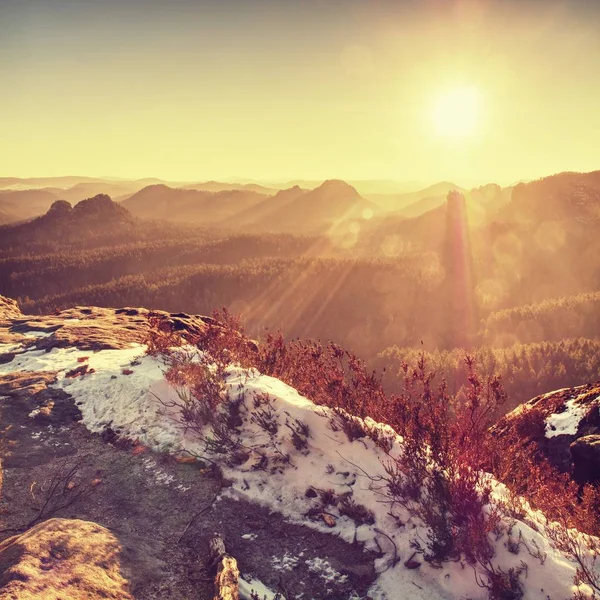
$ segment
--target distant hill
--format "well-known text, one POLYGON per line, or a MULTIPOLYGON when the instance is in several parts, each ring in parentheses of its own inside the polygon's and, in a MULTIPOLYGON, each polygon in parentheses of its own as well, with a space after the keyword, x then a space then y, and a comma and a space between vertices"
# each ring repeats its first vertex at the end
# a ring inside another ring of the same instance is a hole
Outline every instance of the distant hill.
POLYGON ((99 182, 106 181, 101 178, 97 178, 81 176, 64 176, 60 177, 33 177, 29 178, 7 177, 0 178, 0 189, 13 189, 17 190, 32 189, 37 189, 47 187, 67 188, 85 182, 99 182))
POLYGON ((46 212, 55 200, 64 200, 73 204, 100 194, 104 194, 113 198, 126 199, 148 185, 152 180, 124 181, 112 181, 88 178, 65 177, 61 178, 36 178, 28 179, 6 178, 0 179, 0 197, 0 224, 25 220, 42 215, 46 212))
POLYGON ((269 217, 272 213, 281 211, 305 194, 308 190, 302 189, 298 185, 287 189, 280 190, 273 196, 268 197, 259 203, 237 214, 233 217, 225 224, 231 227, 240 228, 247 230, 260 230, 265 227, 268 229, 267 223, 269 217))
MULTIPOLYGON (((303 234, 323 233, 340 221, 363 218, 364 211, 374 214, 380 210, 376 205, 362 198, 355 188, 342 181, 331 179, 313 190, 305 190, 298 186, 269 195, 245 188, 236 190, 210 191, 184 188, 173 188, 163 185, 149 186, 123 201, 123 205, 137 217, 169 220, 179 222, 192 222, 200 224, 254 232, 277 232, 303 234)), ((216 184, 212 187, 217 188, 224 184, 216 184)))
POLYGON ((134 215, 141 218, 162 219, 177 222, 185 222, 206 225, 215 225, 265 200, 268 196, 252 191, 232 190, 216 192, 188 189, 171 188, 165 185, 152 185, 141 190, 121 203, 134 215))
POLYGON ((3 225, 8 223, 11 221, 15 220, 13 215, 9 212, 3 209, 0 209, 0 225, 3 225))
POLYGON ((399 214, 386 214, 365 224, 360 236, 357 248, 366 254, 375 254, 394 257, 407 253, 433 251, 440 251, 445 238, 446 216, 446 200, 443 204, 431 210, 412 218, 406 218, 399 214))
POLYGON ((449 192, 442 196, 428 196, 429 193, 436 193, 445 188, 458 191, 464 196, 468 222, 471 230, 476 230, 495 219, 500 209, 507 203, 510 196, 496 184, 490 184, 468 191, 453 188, 451 183, 441 183, 436 186, 408 196, 414 197, 422 194, 422 198, 400 210, 382 213, 364 225, 358 247, 364 252, 394 256, 413 251, 439 251, 445 235, 447 202, 449 192))
POLYGON ((512 190, 511 199, 501 213, 501 217, 505 220, 527 221, 536 220, 544 221, 555 220, 589 222, 600 222, 600 171, 586 173, 579 173, 567 172, 554 175, 530 182, 517 184, 512 190))
MULTIPOLYGON (((390 180, 343 180, 353 187, 365 198, 370 199, 371 195, 382 194, 382 195, 391 194, 402 194, 410 192, 420 188, 422 184, 414 182, 402 182, 390 180)), ((309 189, 314 189, 323 184, 327 180, 306 180, 298 179, 285 182, 272 183, 266 184, 281 189, 286 189, 292 187, 299 187, 309 189)))
POLYGON ((60 190, 53 189, 52 192, 60 199, 65 200, 73 204, 100 194, 104 194, 114 198, 133 194, 149 184, 142 182, 111 182, 104 181, 100 182, 81 182, 69 188, 60 190))
POLYGON ((14 225, 7 225, 0 228, 0 247, 9 247, 15 245, 33 244, 55 240, 62 242, 77 240, 87 241, 99 236, 112 235, 119 231, 132 226, 134 221, 132 215, 127 209, 111 200, 108 196, 101 194, 80 202, 74 206, 63 200, 58 200, 53 203, 45 214, 27 222, 14 225))
POLYGON ((54 201, 58 199, 57 195, 51 192, 42 190, 18 190, 10 191, 0 190, 0 222, 10 222, 23 220, 32 218, 45 213, 54 201))
POLYGON ((238 191, 250 191, 268 195, 273 195, 280 191, 276 188, 268 187, 259 184, 251 183, 244 184, 240 183, 234 183, 211 181, 195 183, 182 186, 183 189, 189 189, 194 190, 216 192, 237 190, 238 191))
POLYGON ((59 177, 35 177, 29 178, 7 177, 0 177, 0 190, 17 190, 50 188, 55 189, 69 189, 77 186, 89 184, 98 184, 112 186, 125 186, 135 189, 141 189, 149 185, 158 184, 183 185, 190 182, 171 182, 156 178, 129 179, 105 177, 65 176, 59 177))
POLYGON ((412 191, 408 193, 378 194, 369 194, 365 197, 375 202, 387 210, 393 212, 397 212, 406 217, 416 217, 443 204, 449 191, 455 190, 464 192, 464 189, 450 182, 441 182, 417 191, 412 191))
POLYGON ((329 180, 312 190, 304 190, 297 186, 280 192, 257 207, 253 220, 251 215, 243 215, 250 218, 250 228, 254 231, 265 231, 304 234, 315 234, 326 233, 333 227, 341 223, 357 219, 363 220, 367 213, 369 217, 380 211, 379 207, 361 196, 356 189, 344 181, 336 180, 329 180))

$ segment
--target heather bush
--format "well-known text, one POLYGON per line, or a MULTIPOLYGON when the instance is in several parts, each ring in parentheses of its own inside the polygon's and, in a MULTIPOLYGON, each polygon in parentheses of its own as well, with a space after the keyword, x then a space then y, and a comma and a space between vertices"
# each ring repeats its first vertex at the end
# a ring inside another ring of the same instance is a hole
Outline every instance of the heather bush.
POLYGON ((403 437, 404 442, 400 456, 386 465, 388 495, 421 519, 429 529, 425 559, 436 562, 463 557, 470 563, 488 564, 494 553, 488 536, 498 525, 499 515, 493 510, 483 510, 489 504, 491 490, 489 480, 481 470, 487 453, 486 434, 490 415, 505 398, 498 380, 492 379, 481 382, 475 373, 473 361, 467 359, 470 389, 465 396, 452 404, 442 381, 437 387, 433 385, 434 374, 427 371, 424 356, 415 368, 410 370, 405 364, 405 391, 395 402, 394 424, 403 437))
MULTIPOLYGON (((502 348, 484 346, 467 351, 476 361, 478 374, 483 377, 499 375, 508 398, 494 418, 498 419, 505 413, 536 396, 551 390, 585 384, 596 379, 600 370, 600 341, 581 338, 523 344, 518 343, 502 348)), ((463 392, 467 382, 468 370, 464 360, 466 350, 457 348, 451 350, 436 350, 424 352, 429 368, 445 379, 449 394, 454 397, 463 392)), ((387 393, 400 393, 404 383, 403 363, 416 364, 422 351, 418 349, 390 347, 369 362, 370 366, 384 373, 383 383, 387 393)))
POLYGON ((490 564, 484 565, 485 576, 476 575, 476 580, 479 586, 488 590, 489 594, 489 600, 521 600, 524 595, 523 585, 520 577, 522 573, 527 573, 527 564, 521 561, 519 567, 513 568, 509 568, 507 572, 490 564))
MULTIPOLYGON (((238 320, 224 311, 195 339, 176 339, 168 327, 160 326, 148 351, 161 354, 168 367, 166 378, 179 392, 171 408, 179 411, 183 428, 194 430, 206 444, 207 452, 225 454, 232 465, 244 463, 252 453, 259 458, 251 468, 277 470, 291 465, 291 457, 282 451, 276 439, 284 427, 295 450, 306 452, 311 431, 304 423, 286 418, 282 423, 267 394, 255 395, 250 408, 245 409, 242 396, 231 398, 224 381, 231 364, 273 376, 287 383, 314 402, 332 408, 331 429, 344 431, 350 441, 369 437, 389 455, 385 467, 385 490, 393 505, 400 505, 422 520, 428 530, 424 548, 415 540, 415 547, 432 563, 461 559, 478 568, 478 583, 489 590, 490 599, 518 599, 524 594, 521 579, 527 565, 505 571, 493 566, 494 548, 491 540, 508 531, 510 546, 518 551, 521 542, 511 543, 509 517, 527 520, 528 509, 521 496, 548 516, 550 537, 558 548, 578 564, 577 583, 585 583, 599 592, 594 566, 599 547, 591 536, 582 538, 573 528, 597 536, 600 495, 594 486, 579 489, 565 474, 559 474, 531 445, 503 440, 502 446, 489 435, 489 426, 507 399, 498 376, 478 377, 474 359, 465 357, 466 381, 460 392, 451 397, 443 380, 435 383, 435 373, 428 370, 424 353, 413 367, 402 364, 403 386, 400 395, 387 396, 376 373, 368 370, 358 358, 334 344, 296 340, 286 344, 282 335, 270 335, 260 347, 247 338, 238 320), (238 429, 242 410, 251 410, 250 420, 266 433, 266 440, 249 448, 241 444, 238 429), (390 455, 394 440, 379 428, 370 426, 367 417, 392 427, 404 440, 399 454, 390 455), (492 481, 485 471, 490 471, 509 488, 506 501, 491 501, 492 481), (187 351, 185 344, 197 346, 187 351)), ((327 506, 333 506, 359 523, 371 523, 373 518, 367 509, 329 490, 314 490, 321 506, 314 507, 316 517, 327 506)), ((539 428, 539 419, 533 410, 521 423, 520 434, 539 428)), ((543 562, 544 556, 528 547, 531 556, 543 562)))
POLYGON ((315 403, 343 410, 352 415, 362 418, 369 416, 373 417, 387 403, 380 379, 373 371, 369 372, 364 362, 350 352, 331 342, 324 346, 321 342, 296 340, 286 343, 281 334, 275 335, 270 334, 260 347, 258 361, 254 364, 262 373, 278 378, 292 386, 315 403))

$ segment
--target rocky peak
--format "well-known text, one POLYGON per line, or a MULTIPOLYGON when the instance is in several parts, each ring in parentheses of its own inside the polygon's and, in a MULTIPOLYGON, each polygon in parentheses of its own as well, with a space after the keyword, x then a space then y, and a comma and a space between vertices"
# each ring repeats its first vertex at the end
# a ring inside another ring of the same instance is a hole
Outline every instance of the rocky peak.
POLYGON ((56 200, 51 206, 47 212, 45 216, 50 217, 61 218, 70 214, 72 210, 72 207, 70 203, 64 200, 56 200))
POLYGON ((76 218, 117 218, 131 220, 132 217, 128 210, 115 202, 107 194, 99 194, 95 196, 77 203, 73 209, 73 213, 76 218))
POLYGON ((329 195, 340 195, 349 196, 357 198, 360 197, 359 193, 354 187, 342 180, 337 180, 333 179, 331 180, 327 180, 314 190, 316 192, 320 192, 329 195))
POLYGON ((304 193, 306 193, 306 190, 304 190, 297 185, 294 185, 293 187, 280 190, 273 196, 273 200, 282 200, 294 198, 298 197, 304 193))
POLYGON ((466 200, 464 194, 457 190, 453 190, 448 193, 447 198, 447 203, 449 211, 454 211, 463 210, 466 206, 466 200))

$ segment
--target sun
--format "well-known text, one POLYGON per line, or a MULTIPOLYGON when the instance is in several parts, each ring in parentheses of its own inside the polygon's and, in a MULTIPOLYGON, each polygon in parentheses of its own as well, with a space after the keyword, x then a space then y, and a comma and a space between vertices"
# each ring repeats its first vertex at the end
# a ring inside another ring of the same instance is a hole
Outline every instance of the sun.
POLYGON ((480 132, 482 124, 482 96, 480 90, 474 86, 463 85, 444 90, 432 101, 431 120, 435 134, 443 138, 462 141, 466 138, 473 137, 480 132))

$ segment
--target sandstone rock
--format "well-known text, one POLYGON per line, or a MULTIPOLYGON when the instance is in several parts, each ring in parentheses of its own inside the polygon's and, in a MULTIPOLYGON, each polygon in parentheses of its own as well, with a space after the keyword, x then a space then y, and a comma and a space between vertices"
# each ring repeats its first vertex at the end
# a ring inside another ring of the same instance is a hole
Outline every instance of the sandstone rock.
POLYGON ((600 437, 600 382, 580 386, 559 390, 539 396, 521 405, 498 421, 490 430, 493 436, 506 445, 512 447, 519 446, 533 448, 534 454, 543 456, 562 472, 570 473, 577 482, 592 481, 587 462, 593 451, 588 441, 578 445, 580 439, 600 437), (549 431, 547 426, 548 420, 553 415, 560 415, 569 410, 568 404, 574 405, 580 412, 578 419, 573 421, 574 429, 567 429, 565 433, 549 431), (572 452, 579 453, 577 460, 572 452))
POLYGON ((64 200, 56 200, 51 206, 47 212, 45 217, 51 217, 62 218, 70 214, 72 210, 72 207, 70 203, 64 200))
POLYGON ((72 212, 74 219, 79 220, 101 219, 103 220, 125 222, 132 222, 133 218, 130 212, 123 206, 115 202, 107 194, 99 194, 91 198, 81 201, 73 207, 72 212))
POLYGON ((580 484, 595 482, 600 481, 600 435, 596 434, 581 437, 574 441, 570 446, 571 453, 574 466, 573 478, 580 484))
POLYGON ((0 319, 5 320, 22 317, 23 316, 15 300, 5 297, 0 295, 0 319))
POLYGON ((114 535, 104 527, 88 521, 60 519, 51 519, 37 525, 23 534, 9 538, 0 544, 0 600, 35 600, 65 598, 72 600, 86 600, 92 598, 101 598, 119 600, 133 600, 128 589, 128 582, 121 573, 120 558, 120 544, 114 535))

